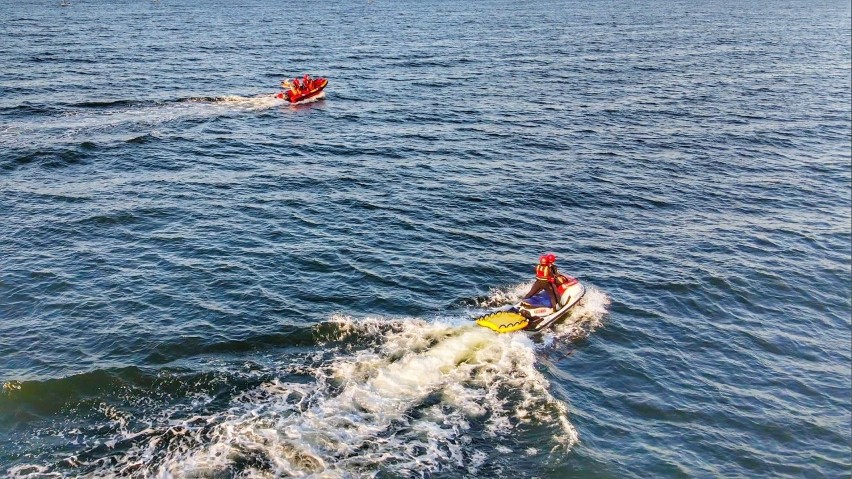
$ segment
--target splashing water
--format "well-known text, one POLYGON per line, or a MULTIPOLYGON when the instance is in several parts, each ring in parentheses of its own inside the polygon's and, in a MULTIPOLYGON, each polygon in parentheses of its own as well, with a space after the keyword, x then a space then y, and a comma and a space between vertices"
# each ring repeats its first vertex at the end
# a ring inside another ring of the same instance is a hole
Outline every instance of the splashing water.
MULTIPOLYGON (((128 417, 107 406, 102 411, 118 423, 116 439, 107 442, 108 452, 70 457, 53 469, 40 466, 20 466, 8 471, 12 477, 38 477, 71 467, 77 476, 104 477, 117 473, 134 477, 259 477, 304 476, 328 478, 374 476, 381 473, 409 477, 451 470, 464 474, 496 473, 507 454, 564 454, 579 440, 568 417, 568 406, 549 392, 549 382, 536 367, 536 349, 542 347, 524 333, 500 334, 476 326, 418 320, 354 319, 337 315, 332 321, 313 328, 321 350, 296 358, 289 358, 273 378, 232 398, 224 411, 203 414, 196 411, 175 411, 166 418, 150 419, 151 427, 135 432, 127 430, 128 417), (519 429, 537 430, 547 443, 519 445, 514 442, 519 429)), ((585 305, 572 314, 573 326, 553 333, 550 342, 585 323, 588 332, 598 323, 608 301, 604 294, 592 289, 585 305)))
POLYGON ((589 335, 602 325, 602 319, 608 311, 610 299, 605 293, 593 286, 587 286, 585 295, 571 311, 568 317, 557 323, 545 333, 555 339, 575 340, 589 335))
POLYGON ((192 103, 199 103, 210 104, 223 107, 230 109, 236 109, 246 111, 259 111, 278 107, 282 105, 282 100, 275 97, 275 94, 262 94, 248 97, 233 95, 211 98, 194 98, 187 100, 192 103))
MULTIPOLYGON (((174 477, 222 474, 252 455, 257 465, 243 473, 297 475, 322 473, 322 477, 346 477, 359 472, 379 469, 403 475, 426 469, 436 471, 444 467, 466 468, 477 451, 468 447, 470 429, 476 428, 483 437, 496 438, 508 434, 515 426, 537 421, 558 430, 553 443, 569 449, 578 436, 567 419, 567 407, 548 393, 548 383, 534 367, 534 355, 528 339, 523 336, 500 337, 482 328, 449 328, 444 325, 409 320, 377 350, 365 350, 317 369, 313 387, 275 380, 239 398, 248 408, 238 408, 209 434, 212 442, 190 452, 173 455, 161 467, 159 473, 174 477)), ((376 327, 368 320, 364 325, 368 329, 376 327)))
MULTIPOLYGON (((167 477, 222 474, 251 456, 256 464, 242 473, 288 475, 319 474, 323 477, 346 477, 366 471, 383 470, 403 475, 426 470, 436 471, 444 467, 475 467, 476 448, 470 449, 468 433, 476 427, 482 437, 495 438, 508 434, 516 425, 539 421, 557 430, 553 445, 569 449, 578 438, 567 418, 567 407, 548 393, 548 383, 534 367, 534 355, 530 340, 521 335, 500 337, 480 327, 455 328, 418 321, 399 322, 377 350, 362 350, 349 357, 338 359, 315 370, 316 384, 309 386, 275 380, 239 398, 240 405, 208 434, 211 441, 200 448, 170 456, 158 471, 167 477)), ((386 326, 376 319, 359 323, 338 317, 344 328, 368 331, 386 326)))

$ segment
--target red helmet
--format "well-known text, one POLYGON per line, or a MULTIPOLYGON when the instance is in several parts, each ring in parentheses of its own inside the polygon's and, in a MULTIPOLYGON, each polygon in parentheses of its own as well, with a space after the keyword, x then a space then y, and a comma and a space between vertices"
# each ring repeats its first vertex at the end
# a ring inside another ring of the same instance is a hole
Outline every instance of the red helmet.
POLYGON ((557 259, 555 255, 551 253, 546 253, 548 254, 541 255, 539 259, 539 263, 546 265, 551 265, 555 263, 556 259, 557 259))

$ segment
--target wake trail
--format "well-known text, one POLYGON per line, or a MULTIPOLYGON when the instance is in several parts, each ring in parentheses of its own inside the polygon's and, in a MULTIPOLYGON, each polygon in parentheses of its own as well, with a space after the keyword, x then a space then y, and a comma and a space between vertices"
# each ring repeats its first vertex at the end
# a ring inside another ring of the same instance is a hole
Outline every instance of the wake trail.
MULTIPOLYGON (((552 447, 570 448, 578 438, 567 417, 567 407, 548 392, 548 381, 534 368, 535 356, 529 339, 521 335, 499 337, 486 329, 470 326, 462 327, 412 320, 394 324, 395 330, 385 334, 381 347, 359 351, 348 357, 336 359, 313 371, 316 383, 308 385, 276 380, 246 394, 238 401, 251 406, 223 420, 209 435, 210 443, 170 457, 156 471, 165 477, 217 474, 230 469, 245 450, 262 456, 265 464, 274 464, 274 474, 293 475, 322 473, 322 477, 350 477, 365 468, 405 475, 426 469, 436 471, 449 463, 475 474, 486 454, 469 445, 469 433, 490 439, 510 434, 516 426, 535 421, 555 430, 552 447)), ((377 328, 377 320, 355 321, 348 318, 337 318, 342 331, 355 327, 361 335, 377 328)), ((266 466, 241 471, 250 475, 272 472, 266 466)))
MULTIPOLYGON (((235 394, 225 406, 212 407, 216 398, 200 395, 191 405, 139 419, 110 406, 102 411, 116 432, 106 448, 97 446, 52 466, 20 465, 7 472, 17 478, 73 473, 77 477, 107 477, 118 473, 131 477, 274 477, 307 476, 329 478, 373 477, 384 473, 396 477, 423 476, 451 470, 467 475, 499 475, 514 454, 546 459, 556 453, 560 458, 578 442, 578 435, 570 420, 567 402, 553 395, 549 381, 537 366, 537 356, 552 343, 591 332, 598 326, 610 299, 603 293, 591 287, 566 324, 536 339, 524 333, 498 334, 459 316, 440 320, 333 317, 328 322, 313 326, 314 348, 306 353, 278 358, 273 369, 259 372, 267 378, 258 385, 235 394), (149 425, 140 431, 127 425, 132 423, 149 425)), ((529 285, 519 285, 490 292, 489 304, 513 300, 529 285)), ((259 373, 236 369, 232 373, 240 377, 259 373)))
POLYGON ((9 118, 0 133, 0 146, 13 148, 23 146, 32 147, 49 146, 53 148, 64 143, 78 143, 84 140, 102 142, 127 141, 137 137, 141 134, 155 132, 173 122, 190 121, 206 121, 236 113, 254 113, 289 106, 287 102, 276 98, 274 93, 250 96, 193 97, 168 100, 114 100, 90 101, 73 104, 59 105, 51 109, 51 115, 27 115, 9 118))

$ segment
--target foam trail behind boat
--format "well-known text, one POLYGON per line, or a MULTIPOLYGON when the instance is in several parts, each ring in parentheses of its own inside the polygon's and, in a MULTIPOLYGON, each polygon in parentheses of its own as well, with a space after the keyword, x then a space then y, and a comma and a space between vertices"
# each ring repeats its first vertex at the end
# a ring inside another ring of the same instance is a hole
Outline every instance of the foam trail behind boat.
MULTIPOLYGON (((519 424, 539 421, 558 431, 552 443, 569 449, 578 438, 567 417, 567 407, 549 393, 547 380, 534 368, 534 352, 530 340, 524 336, 500 337, 485 329, 468 326, 461 328, 408 320, 395 325, 378 350, 362 350, 347 358, 340 358, 314 371, 317 381, 310 385, 273 381, 241 398, 233 416, 225 418, 208 437, 213 441, 189 452, 173 455, 158 470, 161 475, 176 477, 225 473, 249 451, 264 458, 263 464, 272 464, 276 474, 291 475, 322 473, 320 477, 349 477, 365 467, 403 475, 448 464, 469 468, 472 474, 482 461, 469 445, 467 435, 475 428, 486 438, 508 434, 519 424)), ((377 328, 372 319, 360 323, 338 317, 344 325, 366 331, 377 328)), ((261 474, 265 468, 245 472, 261 474)))
POLYGON ((44 116, 11 120, 0 129, 0 147, 17 148, 23 145, 30 147, 52 147, 65 143, 76 144, 82 141, 90 141, 94 133, 101 143, 120 142, 161 130, 168 131, 170 122, 200 119, 213 119, 230 114, 235 111, 256 112, 283 106, 282 102, 269 93, 252 96, 197 97, 166 100, 142 100, 90 101, 57 105, 54 111, 44 116))
MULTIPOLYGON (((272 477, 307 476, 327 478, 370 477, 385 474, 393 477, 426 476, 452 468, 466 475, 500 476, 511 463, 510 455, 542 456, 541 461, 561 460, 578 439, 564 400, 553 395, 548 381, 536 363, 538 356, 552 347, 597 328, 609 302, 607 295, 592 287, 565 324, 535 337, 522 332, 502 335, 472 324, 465 315, 432 320, 336 317, 310 328, 311 347, 307 352, 268 358, 266 367, 233 365, 226 374, 239 382, 263 377, 257 385, 235 393, 227 405, 208 406, 222 399, 202 393, 195 399, 144 417, 102 412, 116 435, 54 465, 23 464, 7 472, 18 478, 71 473, 76 477, 111 477, 116 473, 133 477, 272 477), (535 444, 518 441, 523 437, 539 437, 535 444)), ((485 302, 514 301, 529 285, 520 285, 493 291, 485 302)))
POLYGON ((464 474, 495 474, 511 449, 511 437, 523 437, 524 429, 533 429, 549 440, 513 452, 526 455, 548 455, 556 450, 560 457, 577 442, 577 434, 569 420, 567 404, 552 395, 547 379, 536 367, 535 346, 526 335, 500 335, 470 324, 458 325, 412 319, 396 320, 338 318, 317 327, 320 348, 304 357, 283 357, 272 378, 235 396, 227 407, 206 408, 203 403, 166 417, 151 417, 142 421, 150 425, 143 430, 116 426, 116 435, 106 449, 99 447, 64 460, 54 466, 25 465, 8 472, 14 477, 34 477, 39 474, 72 472, 77 477, 109 477, 117 473, 134 477, 271 477, 308 476, 328 478, 360 477, 387 474, 394 477, 424 476, 452 467, 464 474))
POLYGON ((275 94, 262 94, 248 97, 234 95, 208 98, 193 98, 188 100, 189 102, 210 104, 221 107, 225 107, 229 109, 236 109, 248 111, 256 111, 269 109, 281 106, 281 101, 275 97, 275 94))

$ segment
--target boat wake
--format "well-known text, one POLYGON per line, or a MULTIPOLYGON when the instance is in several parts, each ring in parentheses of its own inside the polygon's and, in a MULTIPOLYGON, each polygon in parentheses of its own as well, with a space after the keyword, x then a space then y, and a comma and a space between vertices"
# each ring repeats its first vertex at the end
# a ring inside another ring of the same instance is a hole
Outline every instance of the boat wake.
MULTIPOLYGON (((553 395, 546 377, 535 364, 539 350, 584 326, 588 332, 605 312, 606 296, 595 291, 575 313, 573 325, 547 333, 549 339, 540 342, 525 334, 500 334, 474 325, 464 318, 428 322, 416 319, 353 318, 341 315, 311 328, 311 351, 271 358, 266 367, 231 365, 229 374, 245 382, 250 377, 263 377, 254 386, 232 391, 225 401, 215 395, 200 394, 182 406, 148 413, 146 418, 135 418, 120 406, 105 406, 99 411, 111 425, 97 430, 114 429, 114 437, 98 439, 89 449, 59 460, 50 466, 30 464, 13 466, 8 475, 19 478, 69 474, 82 477, 103 477, 117 474, 132 477, 268 477, 311 476, 327 478, 390 476, 395 477, 423 477, 435 473, 490 476, 504 475, 513 463, 508 456, 562 457, 579 439, 569 419, 567 402, 553 395)), ((66 434, 79 440, 80 431, 72 430, 66 434)))
POLYGON ((257 111, 266 110, 282 106, 282 101, 274 96, 276 94, 270 93, 247 97, 239 96, 207 97, 197 97, 181 100, 184 102, 211 105, 222 107, 235 110, 252 111, 257 111))
POLYGON ((316 381, 306 383, 276 379, 238 397, 229 412, 218 417, 210 430, 194 436, 192 447, 179 447, 159 465, 156 473, 173 477, 216 476, 250 463, 239 473, 251 476, 269 474, 286 476, 320 474, 324 477, 349 477, 382 472, 402 477, 450 468, 476 475, 496 451, 493 442, 500 443, 516 428, 533 427, 550 430, 550 448, 569 449, 578 438, 567 416, 567 406, 548 392, 548 383, 534 367, 534 353, 529 340, 521 336, 500 338, 482 328, 452 326, 412 320, 388 324, 384 321, 335 318, 340 336, 385 332, 381 344, 316 366, 310 373, 316 381))
POLYGON ((250 96, 194 97, 166 100, 137 100, 87 101, 76 103, 57 103, 48 108, 40 109, 37 115, 17 115, 21 107, 0 109, 0 113, 10 113, 10 118, 0 131, 0 147, 31 149, 55 149, 64 145, 77 145, 84 141, 101 146, 130 141, 142 135, 169 137, 172 133, 182 137, 189 126, 242 112, 249 113, 281 108, 286 103, 276 98, 273 93, 250 96))

